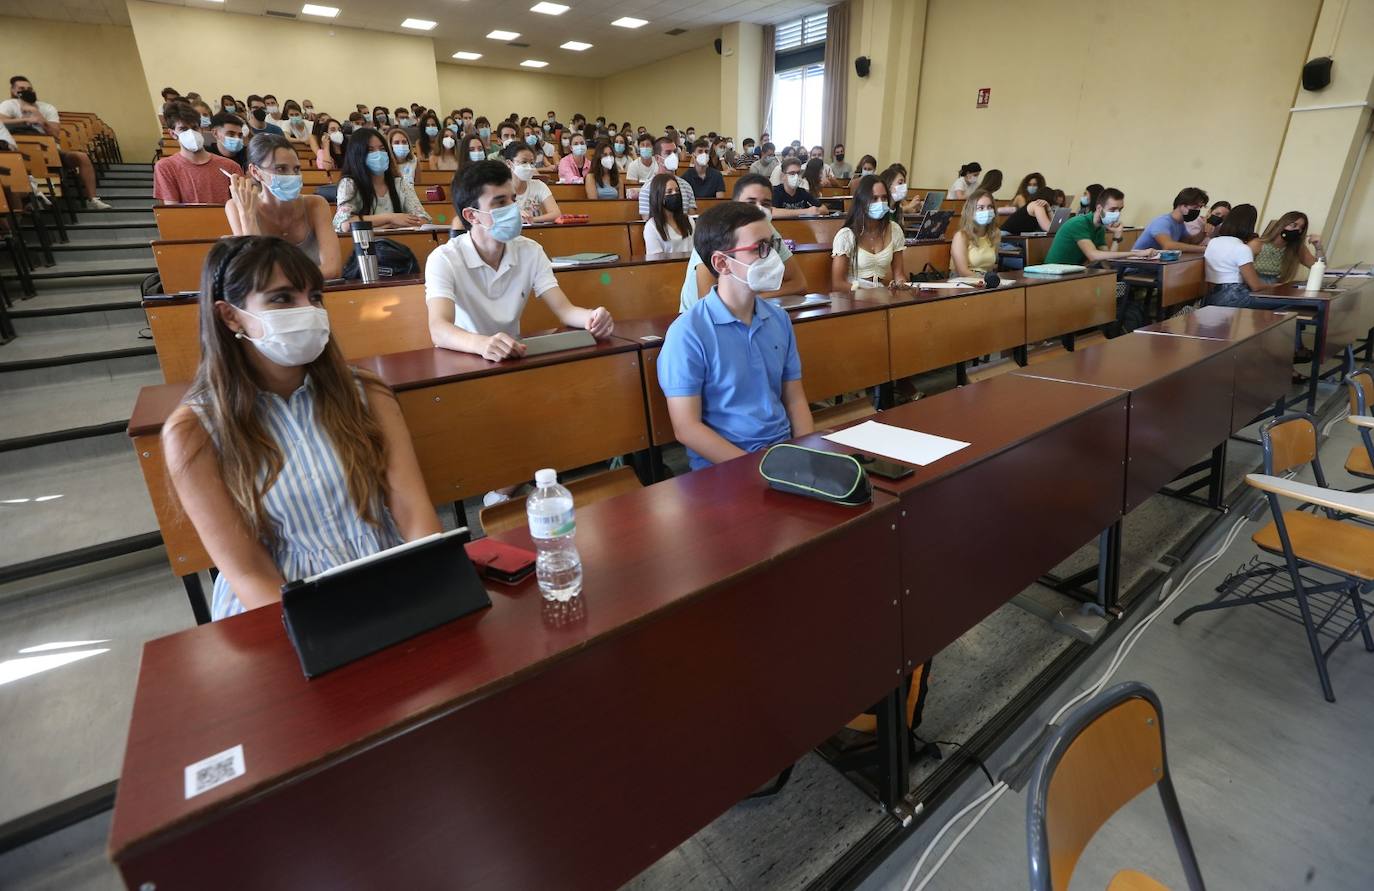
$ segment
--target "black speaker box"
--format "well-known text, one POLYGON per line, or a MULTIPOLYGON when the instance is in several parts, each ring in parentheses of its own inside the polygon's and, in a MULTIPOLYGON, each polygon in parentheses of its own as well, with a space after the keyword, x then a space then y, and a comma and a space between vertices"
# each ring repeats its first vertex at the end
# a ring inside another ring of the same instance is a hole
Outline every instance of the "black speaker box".
POLYGON ((861 56, 855 60, 855 69, 857 76, 862 78, 869 76, 871 62, 869 57, 861 56))
POLYGON ((1328 57, 1322 57, 1311 60, 1304 65, 1302 72, 1302 85, 1305 90, 1312 91, 1318 91, 1329 85, 1331 77, 1332 59, 1328 57))

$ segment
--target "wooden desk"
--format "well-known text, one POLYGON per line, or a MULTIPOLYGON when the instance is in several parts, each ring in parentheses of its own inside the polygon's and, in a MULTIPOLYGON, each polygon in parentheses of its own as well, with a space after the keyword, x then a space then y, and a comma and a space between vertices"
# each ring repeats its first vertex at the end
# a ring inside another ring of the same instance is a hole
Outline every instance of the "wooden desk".
POLYGON ((1127 453, 1129 462, 1122 511, 1129 512, 1226 440, 1231 432, 1233 405, 1234 358, 1226 342, 1145 334, 1129 334, 1014 373, 1019 376, 1090 385, 1130 394, 1130 427, 1127 453))
POLYGON ((835 235, 844 224, 844 216, 833 216, 831 217, 803 217, 787 219, 773 219, 773 225, 781 237, 800 243, 832 244, 835 235))
MULTIPOLYGON (((522 227, 521 234, 539 243, 549 257, 564 256, 586 252, 599 252, 614 253, 623 261, 634 255, 627 226, 624 222, 613 223, 560 225, 556 224, 543 224, 522 227)), ((629 227, 640 225, 631 223, 629 227)))
POLYGON ((1090 270, 1082 274, 1052 277, 1017 274, 1013 279, 1026 287, 1026 326, 1025 343, 1030 344, 1111 322, 1116 318, 1115 276, 1109 271, 1090 270))
MULTIPOLYGON (((573 609, 545 608, 532 578, 516 588, 494 586, 491 607, 315 679, 305 680, 273 606, 145 644, 108 849, 128 888, 295 889, 323 884, 352 887, 605 889, 619 887, 889 692, 901 675, 895 500, 879 492, 868 507, 840 507, 770 491, 758 476, 755 456, 691 474, 578 509, 578 544, 584 567, 584 591, 573 609), (184 766, 242 744, 248 773, 189 800, 183 796, 184 766)), ((528 547, 522 530, 501 537, 528 547)))
MULTIPOLYGON (((968 442, 970 446, 924 467, 897 483, 873 477, 873 487, 900 496, 902 513, 899 523, 902 554, 904 668, 911 671, 1121 518, 1127 427, 1126 394, 1112 389, 1002 375, 884 411, 877 421, 968 442)), ((813 435, 800 441, 812 447, 854 452, 813 435)))
MULTIPOLYGON (((678 309, 689 254, 678 254, 652 259, 641 257, 627 258, 624 262, 559 269, 556 273, 560 286, 575 305, 587 307, 605 306, 615 320, 643 318, 673 313, 678 309)), ((531 297, 521 318, 521 331, 533 331, 562 326, 542 300, 531 297)))
POLYGON ((1299 308, 1308 310, 1315 314, 1316 328, 1306 398, 1306 409, 1309 414, 1316 411, 1317 390, 1323 363, 1342 354, 1346 347, 1353 345, 1369 335, 1374 328, 1374 282, 1366 281, 1345 286, 1311 292, 1305 290, 1305 284, 1274 285, 1252 292, 1253 297, 1271 300, 1274 309, 1299 308))
POLYGON ((966 361, 975 357, 1021 346, 1026 342, 1026 288, 1013 286, 979 291, 917 290, 910 293, 915 301, 890 309, 890 329, 891 381, 966 361))
POLYGON ((1158 294, 1157 301, 1158 311, 1155 316, 1160 317, 1167 308, 1194 301, 1202 296, 1205 288, 1205 264, 1202 254, 1187 254, 1174 261, 1133 259, 1129 260, 1111 260, 1106 262, 1121 274, 1129 270, 1136 274, 1149 276, 1154 279, 1154 286, 1158 294))

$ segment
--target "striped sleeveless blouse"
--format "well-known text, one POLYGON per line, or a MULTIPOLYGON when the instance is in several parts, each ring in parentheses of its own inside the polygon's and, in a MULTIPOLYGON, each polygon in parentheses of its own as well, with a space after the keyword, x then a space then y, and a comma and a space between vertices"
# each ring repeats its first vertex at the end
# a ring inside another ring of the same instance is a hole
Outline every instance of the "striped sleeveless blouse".
MULTIPOLYGON (((277 542, 263 541, 285 581, 299 579, 403 543, 386 505, 378 505, 381 527, 373 527, 358 515, 348 491, 345 473, 326 431, 316 422, 314 385, 308 376, 305 383, 286 399, 264 390, 257 395, 257 409, 268 434, 273 438, 283 457, 282 471, 264 497, 264 510, 277 527, 277 542)), ((214 581, 211 608, 212 619, 217 620, 246 611, 221 572, 214 581)), ((207 422, 200 406, 191 404, 203 424, 207 422)))

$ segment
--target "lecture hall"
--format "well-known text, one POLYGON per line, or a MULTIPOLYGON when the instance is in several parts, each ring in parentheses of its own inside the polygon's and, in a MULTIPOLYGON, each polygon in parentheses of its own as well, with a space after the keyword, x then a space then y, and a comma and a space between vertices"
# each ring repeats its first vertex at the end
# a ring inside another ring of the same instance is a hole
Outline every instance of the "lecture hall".
POLYGON ((1139 5, 991 0, 0 0, 0 768, 0 888, 7 891, 440 889, 612 891, 1203 891, 1367 891, 1374 778, 1374 360, 1374 0, 1165 0, 1139 5))

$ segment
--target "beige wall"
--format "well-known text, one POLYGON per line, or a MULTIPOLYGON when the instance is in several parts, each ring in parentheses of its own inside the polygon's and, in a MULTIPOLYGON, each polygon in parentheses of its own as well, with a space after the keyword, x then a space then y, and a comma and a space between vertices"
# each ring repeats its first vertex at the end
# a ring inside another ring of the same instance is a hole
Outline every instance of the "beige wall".
POLYGON ((224 92, 243 100, 247 94, 272 92, 280 100, 310 98, 317 109, 343 117, 359 102, 390 107, 417 102, 432 107, 440 98, 431 38, 359 30, 328 25, 129 0, 128 9, 145 77, 144 107, 159 108, 162 87, 199 92, 213 105, 224 92))
POLYGON ((1321 0, 1160 0, 1152 4, 1113 4, 1110 13, 1096 12, 1079 3, 1012 4, 991 0, 929 0, 912 169, 913 185, 943 187, 953 179, 960 164, 973 159, 1004 171, 1007 197, 1025 172, 1041 170, 1051 185, 1075 192, 1093 180, 1117 186, 1127 192, 1127 221, 1139 223, 1165 210, 1180 187, 1194 184, 1230 201, 1263 204, 1283 139, 1285 125, 1321 0), (970 26, 996 21, 998 34, 1016 34, 1015 42, 985 41, 971 57, 970 26), (990 108, 975 110, 977 89, 992 88, 990 108))
POLYGON ((851 0, 849 66, 861 55, 870 57, 870 75, 861 79, 851 70, 847 85, 848 102, 845 140, 848 160, 857 166, 862 155, 872 154, 879 160, 881 169, 894 161, 911 157, 917 112, 921 105, 916 100, 921 79, 926 23, 927 0, 851 0))
POLYGON ((760 69, 762 62, 762 26, 750 23, 731 23, 722 29, 723 54, 720 63, 720 132, 740 140, 747 136, 757 137, 760 130, 759 114, 760 69))
POLYGON ((157 122, 143 98, 145 90, 144 76, 132 30, 128 27, 62 23, 35 19, 0 17, 0 34, 4 34, 5 95, 8 95, 8 77, 20 73, 32 79, 39 97, 61 110, 95 112, 116 131, 126 162, 140 162, 152 157, 159 136, 157 122))
POLYGON ((722 128, 720 95, 721 85, 721 60, 710 43, 703 47, 602 79, 600 83, 600 108, 609 117, 621 122, 628 120, 635 126, 643 125, 651 131, 662 132, 666 124, 671 123, 680 129, 693 125, 700 134, 722 128))
POLYGON ((464 107, 471 107, 478 116, 484 115, 494 122, 504 119, 512 110, 520 117, 534 115, 542 121, 548 109, 556 110, 559 121, 568 122, 577 111, 593 119, 597 113, 598 83, 596 79, 552 75, 531 71, 518 71, 438 62, 439 106, 445 113, 464 107))

